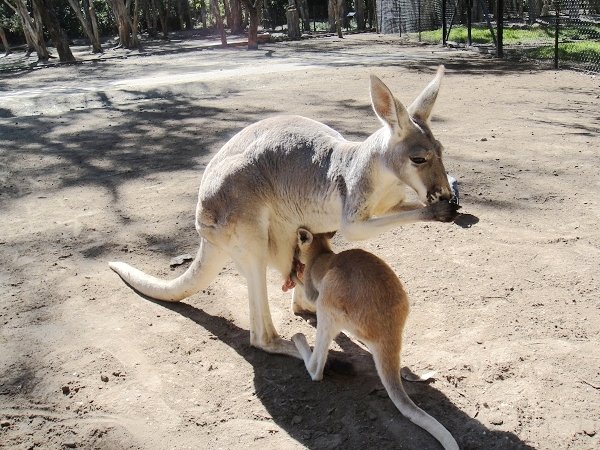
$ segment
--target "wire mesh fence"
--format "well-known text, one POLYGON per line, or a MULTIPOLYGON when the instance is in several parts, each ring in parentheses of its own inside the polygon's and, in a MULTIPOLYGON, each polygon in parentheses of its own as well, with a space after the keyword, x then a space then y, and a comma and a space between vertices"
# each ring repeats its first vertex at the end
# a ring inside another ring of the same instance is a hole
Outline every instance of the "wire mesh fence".
POLYGON ((447 44, 453 46, 475 46, 484 51, 494 52, 499 56, 534 59, 556 67, 568 67, 600 73, 600 0, 377 0, 379 32, 398 34, 423 42, 447 44))

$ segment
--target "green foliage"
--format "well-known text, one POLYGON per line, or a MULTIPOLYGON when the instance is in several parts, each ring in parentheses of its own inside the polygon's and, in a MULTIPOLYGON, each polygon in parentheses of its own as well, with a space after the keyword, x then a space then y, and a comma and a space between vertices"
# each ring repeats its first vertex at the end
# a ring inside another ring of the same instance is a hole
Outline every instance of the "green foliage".
POLYGON ((0 26, 2 26, 6 32, 11 33, 16 33, 21 31, 21 25, 17 15, 5 4, 0 0, 0 26))
MULTIPOLYGON (((600 61, 600 25, 579 26, 561 27, 559 35, 559 60, 576 62, 593 61, 600 61)), ((503 40, 505 45, 522 45, 535 47, 525 50, 525 55, 530 58, 550 60, 554 59, 554 29, 550 27, 534 27, 530 28, 504 28, 503 40)), ((492 35, 486 27, 472 27, 472 42, 476 44, 493 44, 492 35)), ((463 26, 454 26, 451 31, 449 41, 467 43, 467 29, 463 26)), ((421 32, 421 41, 431 43, 440 43, 442 39, 442 29, 421 32)))
POLYGON ((106 0, 93 0, 93 3, 97 18, 98 24, 99 32, 101 36, 114 34, 116 31, 116 27, 110 7, 106 0))
MULTIPOLYGON (((552 41, 554 40, 554 29, 551 27, 533 27, 531 28, 505 28, 503 34, 503 41, 505 45, 524 44, 529 44, 552 41)), ((600 26, 575 26, 571 27, 561 27, 559 35, 559 40, 565 40, 578 39, 576 40, 597 39, 600 37, 600 26)), ((478 44, 489 44, 493 43, 492 35, 487 27, 472 27, 472 42, 478 44)), ((464 26, 453 26, 450 33, 448 40, 460 43, 467 43, 467 28, 464 26)), ((429 43, 440 43, 442 40, 442 29, 437 30, 421 32, 421 41, 429 43)))
POLYGON ((81 27, 79 22, 67 0, 53 0, 53 4, 55 13, 63 29, 64 29, 68 36, 73 37, 80 37, 83 35, 81 27))

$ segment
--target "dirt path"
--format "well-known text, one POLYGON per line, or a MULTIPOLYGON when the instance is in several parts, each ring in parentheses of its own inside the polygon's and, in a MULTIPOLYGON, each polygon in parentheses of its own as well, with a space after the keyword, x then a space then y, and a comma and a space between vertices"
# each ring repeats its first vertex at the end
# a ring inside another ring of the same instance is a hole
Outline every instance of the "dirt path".
MULTIPOLYGON (((354 372, 332 370, 320 384, 311 382, 301 362, 250 348, 245 280, 229 265, 208 289, 174 306, 145 300, 126 287, 106 266, 109 260, 124 260, 161 277, 173 277, 184 268, 169 269, 170 258, 197 250, 193 221, 197 187, 205 164, 230 135, 258 119, 281 113, 297 113, 325 122, 351 138, 364 138, 379 126, 368 102, 368 75, 378 74, 401 100, 408 104, 430 79, 437 64, 444 63, 449 70, 434 113, 433 131, 444 144, 446 168, 459 179, 464 210, 480 220, 470 228, 444 224, 414 224, 358 244, 384 258, 398 273, 410 293, 412 309, 405 335, 404 363, 416 371, 437 370, 436 383, 406 385, 407 392, 424 409, 440 420, 466 449, 564 448, 591 449, 600 447, 600 283, 599 180, 599 78, 573 72, 540 71, 533 67, 498 62, 475 54, 430 47, 406 47, 393 38, 365 35, 264 46, 261 51, 229 50, 200 51, 187 43, 184 51, 0 75, 0 448, 124 448, 435 449, 437 442, 398 414, 379 382, 369 355, 348 338, 338 340, 336 357, 354 363, 354 372)), ((269 277, 272 314, 279 332, 288 338, 299 330, 313 337, 314 327, 289 311, 290 294, 281 293, 278 274, 269 277)), ((337 236, 336 248, 349 246, 337 236)))

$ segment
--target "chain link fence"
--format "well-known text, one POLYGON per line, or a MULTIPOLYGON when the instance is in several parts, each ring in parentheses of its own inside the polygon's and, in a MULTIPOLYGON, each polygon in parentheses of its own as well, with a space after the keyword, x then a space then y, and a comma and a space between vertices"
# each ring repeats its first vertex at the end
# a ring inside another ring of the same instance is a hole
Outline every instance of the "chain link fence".
POLYGON ((482 51, 493 53, 500 57, 534 59, 550 66, 571 68, 600 73, 600 0, 377 0, 378 32, 403 35, 412 40, 456 46, 473 46, 482 51))

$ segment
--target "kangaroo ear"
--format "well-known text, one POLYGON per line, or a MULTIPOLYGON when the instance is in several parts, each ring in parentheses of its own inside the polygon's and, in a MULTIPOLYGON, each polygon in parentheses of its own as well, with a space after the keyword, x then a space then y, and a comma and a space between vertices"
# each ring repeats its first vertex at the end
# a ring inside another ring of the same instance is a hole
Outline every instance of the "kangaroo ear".
POLYGON ((370 80, 370 92, 372 105, 375 112, 379 118, 384 124, 390 126, 395 131, 400 132, 407 127, 410 120, 406 109, 401 102, 396 99, 386 85, 375 75, 371 75, 370 80))
POLYGON ((443 65, 439 65, 436 76, 427 86, 408 108, 408 113, 413 117, 423 122, 427 122, 430 116, 438 94, 445 69, 443 65))
POLYGON ((313 239, 313 236, 311 232, 303 228, 299 228, 297 232, 298 241, 298 245, 302 246, 305 245, 310 245, 313 239))

